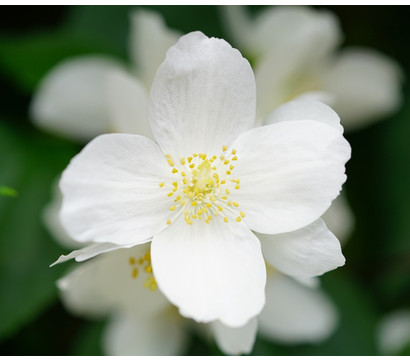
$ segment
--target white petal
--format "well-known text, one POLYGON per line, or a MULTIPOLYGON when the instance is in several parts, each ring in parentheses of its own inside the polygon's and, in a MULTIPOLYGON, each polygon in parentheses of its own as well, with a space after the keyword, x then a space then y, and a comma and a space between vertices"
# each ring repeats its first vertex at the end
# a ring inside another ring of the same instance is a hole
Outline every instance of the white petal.
POLYGON ((101 291, 97 284, 99 283, 98 274, 98 266, 95 261, 92 261, 82 264, 62 278, 58 280, 57 285, 60 291, 60 297, 65 306, 74 314, 89 317, 97 317, 105 315, 111 309, 111 303, 105 298, 101 296, 101 291))
POLYGON ((410 311, 402 309, 387 315, 380 323, 377 330, 378 345, 383 355, 399 355, 400 351, 402 351, 405 346, 409 344, 410 340, 410 311))
POLYGON ((148 123, 146 115, 147 99, 147 94, 146 90, 143 86, 137 79, 126 72, 117 70, 111 73, 107 76, 106 83, 107 108, 109 112, 112 126, 115 132, 138 134, 153 139, 152 133, 148 123))
POLYGON ((355 221, 354 215, 349 205, 345 196, 343 196, 343 191, 342 194, 334 200, 328 210, 324 213, 322 217, 328 227, 332 233, 334 233, 341 243, 344 244, 351 234, 353 230, 355 221))
POLYGON ((103 345, 106 354, 112 356, 140 356, 181 355, 186 345, 187 337, 180 319, 170 316, 172 315, 159 314, 155 316, 137 316, 126 313, 116 314, 109 322, 104 334, 103 345))
POLYGON ((340 56, 336 57, 323 77, 324 85, 325 90, 331 92, 335 97, 334 109, 338 112, 346 129, 353 129, 358 128, 389 114, 396 110, 402 102, 401 86, 402 74, 398 64, 391 59, 377 52, 365 49, 355 48, 343 50, 340 56))
POLYGON ((322 102, 310 99, 298 99, 285 103, 277 108, 269 114, 266 120, 266 124, 271 124, 283 121, 308 120, 312 120, 321 122, 333 127, 343 134, 343 128, 340 124, 340 119, 336 112, 322 102))
POLYGON ((326 10, 317 10, 306 7, 289 6, 289 7, 282 6, 265 8, 260 14, 255 21, 255 25, 251 36, 248 36, 248 50, 256 54, 278 53, 285 53, 289 57, 303 57, 306 63, 313 63, 330 53, 341 41, 341 34, 338 20, 335 15, 326 10))
POLYGON ((301 285, 289 278, 276 273, 272 275, 268 273, 266 288, 266 295, 267 301, 264 308, 258 317, 260 334, 270 340, 279 341, 290 344, 305 342, 319 342, 325 339, 331 335, 337 324, 338 318, 336 310, 333 304, 330 300, 323 292, 318 289, 307 288, 301 285))
POLYGON ((80 244, 67 234, 66 230, 62 226, 59 215, 61 208, 62 200, 62 196, 60 191, 58 187, 58 183, 60 179, 60 175, 55 181, 53 185, 53 189, 52 200, 46 206, 43 212, 43 221, 46 226, 48 230, 56 241, 62 246, 69 249, 77 249, 80 244))
POLYGON ((85 247, 81 249, 72 251, 69 255, 61 255, 57 260, 49 266, 51 267, 60 263, 65 262, 71 259, 75 259, 77 262, 81 262, 87 260, 96 256, 100 254, 113 251, 122 248, 130 247, 134 245, 133 243, 129 244, 121 244, 121 245, 109 243, 100 243, 96 244, 92 244, 85 247))
POLYGON ((320 278, 318 277, 292 277, 293 279, 302 285, 307 287, 314 288, 318 288, 320 285, 320 278))
POLYGON ((139 245, 128 249, 122 249, 104 254, 80 266, 58 282, 65 305, 75 313, 86 315, 93 314, 93 305, 98 311, 100 307, 104 309, 126 311, 138 315, 150 316, 163 311, 171 306, 159 290, 153 291, 145 285, 151 274, 146 272, 147 260, 139 265, 138 260, 143 257, 150 249, 148 245, 139 245), (134 268, 138 270, 137 277, 133 276, 134 268), (136 261, 134 265, 130 263, 130 257, 136 261))
POLYGON ((136 65, 139 77, 148 89, 151 85, 159 65, 164 61, 166 52, 169 48, 176 43, 178 39, 182 34, 178 31, 172 30, 168 28, 161 16, 156 12, 139 9, 131 14, 132 28, 129 45, 131 53, 131 58, 136 65))
POLYGON ((212 322, 210 325, 211 328, 215 337, 216 342, 219 348, 225 353, 231 355, 249 354, 252 350, 256 337, 258 325, 257 319, 253 318, 245 325, 239 328, 235 328, 229 327, 225 325, 218 321, 212 322))
POLYGON ((166 221, 169 215, 169 207, 173 202, 166 195, 170 186, 158 187, 161 182, 170 178, 171 173, 165 157, 157 145, 148 139, 138 135, 113 134, 99 136, 87 145, 71 162, 63 174, 59 185, 63 195, 63 203, 60 217, 63 225, 71 237, 81 242, 91 241, 100 243, 107 242, 115 244, 135 244, 142 243, 166 226, 166 221))
POLYGON ((313 223, 299 230, 287 233, 272 235, 260 235, 264 256, 266 261, 283 273, 291 276, 307 278, 320 275, 345 264, 345 259, 341 251, 340 243, 336 237, 328 230, 323 220, 319 219, 313 223))
POLYGON ((239 327, 244 325, 262 309, 264 302, 264 288, 266 277, 266 272, 259 241, 253 233, 247 229, 243 223, 224 223, 220 217, 216 217, 208 224, 198 221, 189 227, 181 216, 176 222, 154 237, 152 241, 152 261, 154 273, 159 287, 171 302, 178 307, 183 316, 192 318, 198 322, 210 322, 218 319, 227 326, 239 327))
POLYGON ((219 153, 222 145, 228 145, 242 132, 252 127, 255 117, 255 104, 256 96, 254 78, 249 62, 243 58, 240 53, 223 40, 214 38, 208 38, 200 32, 194 32, 180 38, 177 44, 168 51, 166 59, 159 69, 151 89, 148 107, 148 118, 155 138, 164 152, 179 156, 186 156, 195 152, 210 153, 219 153))
POLYGON ((36 125, 46 130, 75 140, 86 141, 100 134, 110 131, 109 122, 105 99, 104 86, 105 77, 109 72, 121 68, 119 64, 107 57, 80 57, 75 59, 63 62, 51 70, 42 81, 36 92, 31 104, 30 113, 36 125))
POLYGON ((341 186, 346 179, 344 165, 350 157, 350 147, 339 131, 317 121, 305 120, 303 121, 285 121, 253 129, 241 135, 232 145, 237 151, 238 160, 232 173, 234 177, 240 179, 240 189, 230 195, 232 200, 237 200, 241 209, 247 216, 243 219, 249 227, 257 232, 274 234, 296 230, 311 223, 321 216, 341 190, 341 186))

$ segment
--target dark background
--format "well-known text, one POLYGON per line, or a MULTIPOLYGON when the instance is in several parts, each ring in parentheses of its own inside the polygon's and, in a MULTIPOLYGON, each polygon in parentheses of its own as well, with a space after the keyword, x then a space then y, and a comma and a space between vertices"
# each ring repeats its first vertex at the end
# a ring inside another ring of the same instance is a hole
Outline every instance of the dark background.
MULTIPOLYGON (((71 56, 86 54, 108 54, 127 60, 126 42, 129 28, 127 6, 0 6, 0 185, 8 185, 20 192, 17 198, 0 198, 0 355, 100 355, 99 338, 104 322, 89 322, 69 314, 60 304, 54 283, 67 269, 67 263, 49 270, 48 265, 64 252, 47 233, 41 222, 41 211, 51 196, 51 184, 56 176, 79 149, 80 145, 43 133, 31 124, 27 112, 32 93, 42 76, 56 63, 71 56)), ((404 104, 399 112, 362 130, 346 134, 353 150, 352 158, 347 167, 348 179, 345 189, 356 218, 356 229, 343 249, 347 262, 345 266, 322 277, 323 286, 340 309, 341 325, 330 339, 319 345, 284 346, 257 339, 253 355, 378 355, 375 334, 379 321, 391 311, 402 308, 410 309, 410 101, 409 85, 404 81, 404 104)), ((410 79, 410 10, 405 6, 329 6, 339 17, 345 37, 343 46, 358 45, 376 49, 396 59, 402 68, 406 79, 410 79)), ((207 35, 229 39, 222 26, 222 19, 217 6, 149 6, 163 14, 168 26, 186 32, 200 29, 207 35)), ((209 355, 220 354, 214 344, 209 345, 193 335, 187 355, 209 355)), ((261 6, 251 6, 250 10, 257 14, 261 6)))

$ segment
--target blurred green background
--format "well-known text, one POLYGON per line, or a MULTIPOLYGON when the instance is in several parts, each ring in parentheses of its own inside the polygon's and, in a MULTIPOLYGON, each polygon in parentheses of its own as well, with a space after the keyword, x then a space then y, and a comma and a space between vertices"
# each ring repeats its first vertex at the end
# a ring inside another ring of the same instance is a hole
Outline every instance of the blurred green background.
MULTIPOLYGON (((66 251, 58 246, 42 225, 42 209, 50 199, 53 180, 64 169, 70 158, 81 149, 79 145, 45 133, 33 126, 28 117, 28 105, 38 82, 53 65, 73 55, 88 54, 108 54, 127 60, 128 6, 1 6, 0 13, 0 185, 17 189, 18 197, 0 196, 0 355, 101 355, 99 338, 104 323, 87 321, 69 314, 59 302, 55 282, 70 265, 64 264, 50 269, 49 264, 66 251)), ((345 191, 356 217, 356 228, 343 250, 347 261, 345 266, 322 277, 323 286, 339 308, 341 319, 339 329, 321 345, 286 346, 257 339, 252 355, 378 355, 375 337, 376 326, 385 314, 400 308, 410 309, 410 89, 406 81, 404 88, 404 106, 392 116, 363 129, 346 135, 353 148, 353 155, 347 167, 348 179, 345 191)), ((397 60, 402 67, 406 79, 410 79, 410 8, 395 6, 329 6, 340 18, 345 38, 343 45, 358 45, 374 48, 397 60)), ((201 29, 206 35, 227 38, 217 6, 149 6, 163 15, 168 26, 186 32, 201 29)), ((193 335, 187 355, 220 355, 218 349, 193 335)), ((261 8, 254 6, 249 9, 256 14, 261 8)))

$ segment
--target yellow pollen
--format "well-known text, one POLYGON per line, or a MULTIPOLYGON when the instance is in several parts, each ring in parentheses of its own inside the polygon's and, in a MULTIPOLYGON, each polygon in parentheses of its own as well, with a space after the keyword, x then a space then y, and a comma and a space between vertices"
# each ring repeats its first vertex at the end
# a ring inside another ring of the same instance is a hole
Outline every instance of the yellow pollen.
POLYGON ((227 200, 227 196, 223 195, 225 196, 221 196, 221 199, 226 200, 227 200))
POLYGON ((229 162, 229 160, 227 159, 224 160, 224 165, 227 165, 229 162))
POLYGON ((241 211, 240 214, 243 219, 245 217, 245 213, 241 211))
POLYGON ((169 197, 170 197, 175 193, 171 192, 166 195, 169 197))
POLYGON ((187 174, 183 171, 182 170, 181 174, 184 178, 186 175, 187 174))
POLYGON ((174 211, 176 208, 176 206, 173 206, 169 207, 169 209, 170 211, 174 211))
POLYGON ((136 262, 135 258, 134 257, 130 257, 129 259, 129 263, 130 265, 134 265, 136 262))
POLYGON ((237 150, 235 149, 233 149, 231 153, 234 155, 236 154, 237 150))
POLYGON ((193 157, 197 157, 199 155, 197 153, 193 153, 193 157))
POLYGON ((185 158, 181 158, 180 161, 181 165, 184 165, 186 162, 185 158))
POLYGON ((138 274, 138 269, 137 268, 133 268, 132 271, 132 276, 133 278, 137 278, 138 274))
POLYGON ((190 156, 188 157, 187 158, 189 164, 191 162, 193 158, 190 156))
POLYGON ((239 184, 235 186, 236 191, 237 190, 240 189, 240 185, 239 184))
POLYGON ((231 163, 230 168, 231 171, 232 169, 233 171, 234 167, 231 163))
POLYGON ((221 180, 221 184, 225 184, 227 182, 225 180, 221 180))
POLYGON ((187 179, 185 178, 184 177, 183 182, 184 185, 187 184, 187 179))
POLYGON ((152 268, 149 264, 147 267, 146 265, 145 271, 148 273, 152 273, 152 268))
POLYGON ((232 202, 232 204, 236 207, 240 206, 239 205, 238 202, 232 202))
POLYGON ((225 193, 228 194, 230 194, 230 190, 229 189, 225 189, 225 193))
POLYGON ((225 152, 226 151, 228 147, 225 145, 222 146, 222 151, 225 152))
POLYGON ((179 195, 176 197, 176 201, 179 201, 181 199, 181 195, 179 195))
POLYGON ((222 212, 223 210, 224 209, 220 206, 216 207, 218 208, 218 211, 222 212))
POLYGON ((143 264, 144 260, 143 258, 139 258, 138 260, 138 264, 140 265, 143 264))
POLYGON ((172 168, 174 165, 174 163, 172 159, 168 159, 168 163, 172 168))
POLYGON ((229 171, 228 169, 226 172, 227 175, 230 175, 231 173, 230 169, 229 171))
POLYGON ((191 169, 194 168, 195 165, 194 164, 190 164, 189 166, 191 169))
POLYGON ((192 206, 196 206, 197 204, 196 200, 195 202, 194 200, 191 204, 192 206))
POLYGON ((165 155, 167 158, 171 158, 172 157, 171 154, 167 154, 165 155))
POLYGON ((163 181, 162 183, 159 184, 160 187, 163 187, 165 185, 163 181))
POLYGON ((233 161, 237 160, 237 156, 233 156, 231 160, 233 161))
POLYGON ((235 219, 237 222, 241 222, 241 217, 239 216, 235 219))
POLYGON ((206 203, 206 205, 209 209, 212 205, 210 203, 206 203))
POLYGON ((170 225, 171 224, 171 220, 168 219, 166 223, 168 224, 166 225, 170 225))
POLYGON ((227 223, 228 221, 228 217, 225 216, 224 218, 224 222, 227 223))
POLYGON ((172 173, 176 173, 179 171, 175 168, 173 168, 172 171, 172 173))

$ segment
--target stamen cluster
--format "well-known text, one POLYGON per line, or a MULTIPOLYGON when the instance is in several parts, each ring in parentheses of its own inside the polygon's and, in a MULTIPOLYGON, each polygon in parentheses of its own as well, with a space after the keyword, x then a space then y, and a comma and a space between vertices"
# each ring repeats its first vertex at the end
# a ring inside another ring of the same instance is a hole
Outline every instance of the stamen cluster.
POLYGON ((246 215, 237 209, 239 206, 238 202, 230 201, 229 196, 232 192, 240 189, 240 178, 233 178, 234 162, 238 160, 235 149, 227 153, 228 148, 225 144, 222 148, 222 154, 218 157, 215 155, 209 156, 204 153, 194 153, 190 156, 180 158, 177 164, 169 153, 166 155, 167 161, 172 170, 171 171, 176 180, 169 184, 162 182, 158 186, 170 188, 167 196, 174 200, 174 205, 170 206, 169 210, 176 213, 172 219, 167 219, 167 224, 170 225, 174 219, 182 213, 187 224, 192 225, 195 220, 203 220, 207 225, 216 216, 223 216, 224 222, 228 222, 230 218, 234 218, 238 223, 246 215))
POLYGON ((135 279, 138 277, 141 270, 147 274, 147 277, 144 283, 144 287, 148 288, 152 291, 155 291, 157 288, 157 284, 155 278, 152 273, 152 269, 150 251, 148 251, 145 255, 137 259, 134 257, 129 257, 129 263, 132 268, 131 277, 135 279))

